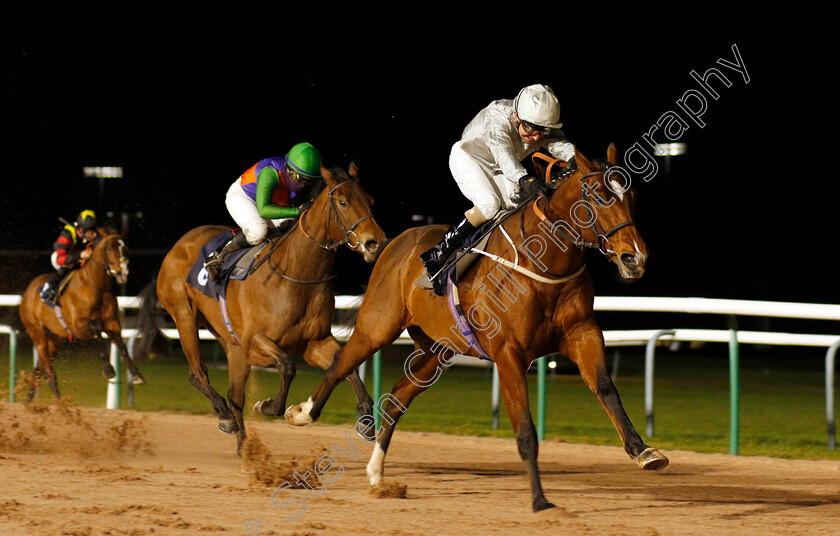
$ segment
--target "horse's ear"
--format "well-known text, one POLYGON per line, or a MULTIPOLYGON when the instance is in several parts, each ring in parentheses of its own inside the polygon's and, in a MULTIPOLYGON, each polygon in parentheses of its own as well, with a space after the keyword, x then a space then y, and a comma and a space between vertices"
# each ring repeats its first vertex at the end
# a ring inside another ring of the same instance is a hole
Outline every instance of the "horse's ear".
POLYGON ((321 175, 325 180, 328 186, 333 187, 336 183, 335 175, 325 167, 321 166, 321 175))
POLYGON ((351 162, 349 166, 349 174, 352 178, 358 182, 359 180, 359 169, 355 162, 351 162))
POLYGON ((608 163, 612 166, 616 166, 618 162, 618 154, 616 149, 613 143, 610 143, 607 152, 607 159, 608 163))
POLYGON ((592 166, 589 160, 584 157, 578 150, 575 145, 575 161, 578 169, 584 172, 589 172, 592 166))

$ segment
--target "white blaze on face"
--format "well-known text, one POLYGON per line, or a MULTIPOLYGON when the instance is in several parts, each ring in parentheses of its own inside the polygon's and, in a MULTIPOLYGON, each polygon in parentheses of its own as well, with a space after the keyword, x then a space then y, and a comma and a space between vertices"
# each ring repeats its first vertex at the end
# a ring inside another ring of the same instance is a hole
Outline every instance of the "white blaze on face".
POLYGON ((123 241, 119 239, 118 245, 118 249, 120 256, 120 263, 121 271, 124 277, 127 277, 129 272, 128 267, 128 260, 124 254, 124 249, 125 245, 123 241))
POLYGON ((612 186, 612 191, 618 196, 620 201, 623 201, 624 187, 619 181, 615 179, 611 179, 610 182, 612 186))

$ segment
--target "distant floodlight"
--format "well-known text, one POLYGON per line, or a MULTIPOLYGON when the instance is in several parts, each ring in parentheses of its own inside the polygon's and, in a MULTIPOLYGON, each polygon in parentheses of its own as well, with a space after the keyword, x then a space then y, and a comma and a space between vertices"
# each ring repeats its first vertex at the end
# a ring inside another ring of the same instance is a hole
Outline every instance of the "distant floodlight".
POLYGON ((119 178, 123 176, 123 168, 116 166, 98 166, 96 167, 84 167, 83 172, 85 177, 108 178, 119 178))
POLYGON ((659 156, 672 156, 685 154, 687 147, 685 143, 667 143, 665 144, 657 144, 654 149, 654 155, 659 156))
POLYGON ((552 369, 556 368, 557 364, 557 362, 553 360, 548 363, 548 368, 552 369))

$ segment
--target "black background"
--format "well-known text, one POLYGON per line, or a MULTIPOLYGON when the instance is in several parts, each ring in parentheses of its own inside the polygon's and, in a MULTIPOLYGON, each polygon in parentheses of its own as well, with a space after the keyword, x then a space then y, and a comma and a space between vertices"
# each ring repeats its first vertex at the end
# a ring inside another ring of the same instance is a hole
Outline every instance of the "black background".
MULTIPOLYGON (((413 225, 413 214, 452 224, 470 205, 455 186, 447 166, 449 150, 468 121, 493 99, 513 98, 522 86, 542 82, 553 87, 561 102, 565 135, 589 158, 603 158, 610 141, 623 153, 643 136, 690 89, 700 89, 689 73, 718 67, 733 84, 719 87, 720 99, 709 99, 703 129, 692 123, 681 139, 689 149, 649 182, 637 180, 637 222, 651 252, 646 278, 630 286, 617 282, 615 267, 596 255, 591 259, 598 294, 711 297, 836 303, 834 170, 831 131, 834 104, 827 78, 836 67, 819 31, 789 21, 698 19, 643 20, 643 25, 618 17, 561 18, 495 14, 489 21, 467 19, 442 24, 439 12, 427 18, 389 13, 325 22, 316 3, 306 16, 261 12, 204 16, 191 13, 112 13, 96 10, 5 19, 0 45, 0 146, 0 227, 3 250, 48 249, 60 227, 57 217, 72 219, 82 208, 98 208, 98 182, 81 174, 84 166, 122 165, 125 177, 106 180, 104 210, 130 214, 133 276, 127 291, 131 295, 152 278, 162 257, 138 252, 168 249, 187 229, 207 223, 233 224, 224 206, 225 191, 241 172, 261 158, 285 153, 294 142, 309 141, 321 149, 327 165, 360 164, 366 189, 378 200, 373 211, 389 237, 413 225), (717 63, 718 58, 734 61, 733 44, 737 46, 751 81, 717 63)), ((50 271, 46 257, 3 255, 3 292, 22 291, 15 275, 50 271)), ((370 269, 355 255, 345 252, 338 258, 338 293, 360 293, 370 269)))

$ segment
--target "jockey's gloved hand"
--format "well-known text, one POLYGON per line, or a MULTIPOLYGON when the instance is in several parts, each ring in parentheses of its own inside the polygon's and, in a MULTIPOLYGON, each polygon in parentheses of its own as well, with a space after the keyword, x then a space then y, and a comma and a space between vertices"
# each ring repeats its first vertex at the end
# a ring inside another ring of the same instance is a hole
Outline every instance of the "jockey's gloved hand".
POLYGON ((531 176, 526 175, 519 179, 520 193, 519 197, 523 200, 541 195, 547 198, 549 197, 549 185, 544 181, 531 176))
POLYGON ((305 210, 309 209, 313 204, 315 200, 311 199, 299 205, 299 214, 302 214, 305 210))

